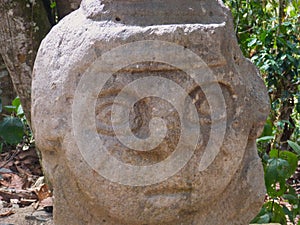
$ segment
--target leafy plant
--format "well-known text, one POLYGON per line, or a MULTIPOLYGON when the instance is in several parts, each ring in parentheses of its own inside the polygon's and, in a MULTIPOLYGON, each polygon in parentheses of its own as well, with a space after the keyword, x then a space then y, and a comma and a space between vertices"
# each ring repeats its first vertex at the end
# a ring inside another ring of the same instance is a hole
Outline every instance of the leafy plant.
MULTIPOLYGON (((24 135, 28 134, 28 131, 26 131, 27 124, 22 107, 20 101, 19 97, 17 97, 12 101, 12 105, 2 107, 9 113, 11 114, 7 115, 3 114, 5 115, 2 121, 0 121, 0 128, 1 146, 3 146, 3 144, 10 145, 15 145, 19 143, 23 140, 24 135)), ((1 107, 1 111, 2 113, 2 109, 1 107)))
POLYGON ((24 126, 20 119, 18 117, 14 117, 10 116, 9 117, 5 117, 3 121, 0 122, 0 135, 5 142, 12 145, 12 144, 16 144, 20 142, 22 140, 24 133, 24 126))

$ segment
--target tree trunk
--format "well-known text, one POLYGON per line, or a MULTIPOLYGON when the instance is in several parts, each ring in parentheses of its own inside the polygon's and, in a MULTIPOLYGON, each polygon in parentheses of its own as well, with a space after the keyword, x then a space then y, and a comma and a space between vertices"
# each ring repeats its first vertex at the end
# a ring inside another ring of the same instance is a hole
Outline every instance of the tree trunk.
MULTIPOLYGON (((30 121, 31 97, 31 77, 32 69, 38 48, 41 41, 54 23, 54 21, 51 22, 51 17, 54 18, 51 14, 50 4, 50 0, 0 0, 0 54, 3 58, 10 75, 17 94, 20 97, 23 108, 29 123, 30 121)), ((66 15, 79 7, 81 0, 56 0, 57 6, 58 19, 62 18, 66 15)))
POLYGON ((28 122, 30 122, 31 94, 31 79, 32 69, 36 55, 36 53, 42 39, 49 30, 50 28, 50 24, 48 20, 46 11, 41 0, 29 1, 31 0, 0 0, 0 52, 6 65, 17 93, 20 98, 28 122))
MULTIPOLYGON (((15 94, 12 82, 3 60, 1 56, 0 57, 0 94, 1 98, 2 106, 10 105, 13 99, 16 97, 15 94)), ((2 110, 6 111, 3 109, 2 109, 2 110)))
POLYGON ((59 19, 63 18, 65 16, 74 10, 75 10, 80 7, 81 0, 56 0, 57 7, 57 11, 59 19))

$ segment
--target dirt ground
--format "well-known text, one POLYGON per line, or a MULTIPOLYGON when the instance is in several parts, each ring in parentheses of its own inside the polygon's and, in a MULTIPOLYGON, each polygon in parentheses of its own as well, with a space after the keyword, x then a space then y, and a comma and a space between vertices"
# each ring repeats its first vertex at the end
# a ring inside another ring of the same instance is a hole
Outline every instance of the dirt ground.
POLYGON ((29 206, 22 208, 12 208, 14 209, 8 208, 2 208, 0 211, 1 214, 12 210, 13 214, 4 217, 0 217, 0 225, 54 225, 52 215, 52 213, 47 213, 46 211, 42 210, 36 210, 32 208, 34 207, 29 206))
POLYGON ((53 210, 52 199, 52 192, 45 182, 37 153, 34 148, 30 148, 24 151, 21 147, 19 148, 5 151, 0 154, 0 225, 53 225, 52 210, 53 210))

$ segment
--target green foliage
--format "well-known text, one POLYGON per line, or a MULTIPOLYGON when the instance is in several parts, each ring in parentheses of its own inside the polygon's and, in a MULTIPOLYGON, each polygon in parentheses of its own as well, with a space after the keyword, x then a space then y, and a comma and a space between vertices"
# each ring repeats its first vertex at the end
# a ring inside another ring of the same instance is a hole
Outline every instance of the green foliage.
POLYGON ((58 15, 57 5, 56 0, 50 0, 50 6, 49 4, 50 9, 49 9, 51 16, 51 24, 53 25, 57 24, 59 20, 58 15))
POLYGON ((1 147, 1 151, 4 144, 7 145, 15 145, 19 143, 23 140, 24 135, 28 134, 28 132, 26 132, 27 123, 24 114, 20 101, 19 97, 17 97, 12 101, 12 105, 2 107, 11 115, 4 115, 4 117, 2 121, 0 121, 0 127, 1 147))
POLYGON ((269 155, 270 157, 265 165, 265 182, 267 190, 268 196, 274 198, 279 197, 283 195, 286 191, 288 188, 286 182, 286 180, 290 178, 294 173, 297 167, 298 163, 297 155, 291 152, 287 151, 283 151, 275 150, 275 149, 271 151, 269 155))
POLYGON ((278 203, 274 202, 267 202, 263 205, 262 209, 258 215, 255 219, 250 222, 252 223, 256 223, 260 224, 264 223, 275 222, 275 221, 281 224, 286 224, 287 222, 285 215, 285 213, 283 209, 278 203))
POLYGON ((295 173, 300 157, 300 79, 299 75, 300 69, 300 39, 299 35, 300 31, 300 1, 298 0, 226 0, 224 1, 231 9, 235 24, 235 29, 240 46, 245 56, 249 58, 259 68, 268 90, 271 104, 271 111, 261 136, 257 141, 258 151, 264 165, 265 177, 265 182, 267 190, 268 198, 257 217, 251 222, 256 223, 263 223, 276 222, 282 224, 287 224, 287 219, 296 225, 296 216, 300 214, 300 202, 299 197, 293 188, 287 181, 295 173), (281 202, 287 202, 292 206, 288 208, 281 202))
POLYGON ((289 140, 287 141, 291 148, 299 155, 300 155, 300 146, 296 143, 289 140))
POLYGON ((5 142, 12 145, 15 144, 19 143, 23 138, 24 132, 24 126, 20 118, 11 116, 7 116, 9 117, 5 117, 0 123, 0 135, 5 142))
POLYGON ((6 110, 14 115, 22 117, 24 116, 24 112, 21 105, 19 97, 17 97, 12 101, 12 105, 4 106, 4 107, 6 110))
POLYGON ((51 9, 54 9, 56 6, 56 1, 51 1, 50 6, 51 9))

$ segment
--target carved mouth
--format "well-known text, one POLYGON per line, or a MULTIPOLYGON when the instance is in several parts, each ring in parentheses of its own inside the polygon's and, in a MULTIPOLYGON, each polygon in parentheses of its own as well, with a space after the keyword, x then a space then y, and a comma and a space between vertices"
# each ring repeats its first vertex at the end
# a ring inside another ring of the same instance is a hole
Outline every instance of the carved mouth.
POLYGON ((184 188, 162 188, 149 190, 144 192, 145 195, 147 199, 147 203, 156 208, 168 208, 172 207, 173 209, 177 208, 178 209, 186 208, 190 203, 190 199, 192 194, 192 188, 188 187, 184 188))

